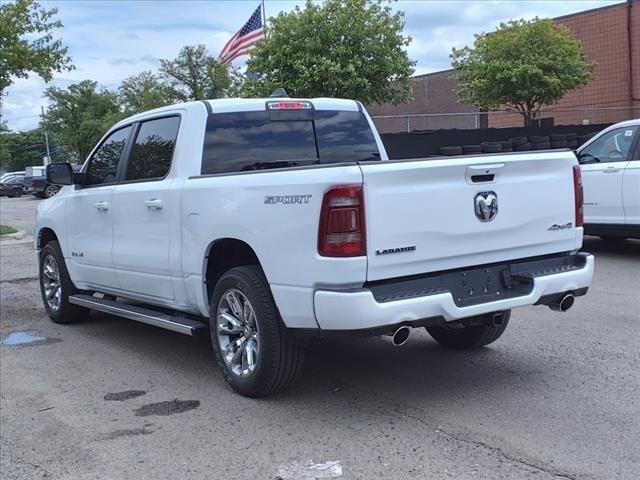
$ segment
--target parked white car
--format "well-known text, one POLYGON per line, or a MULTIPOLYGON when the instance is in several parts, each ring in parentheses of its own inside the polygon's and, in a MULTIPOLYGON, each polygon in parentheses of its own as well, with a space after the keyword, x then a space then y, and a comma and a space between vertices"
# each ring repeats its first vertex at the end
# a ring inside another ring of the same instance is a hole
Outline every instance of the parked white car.
POLYGON ((596 235, 605 238, 640 238, 640 118, 613 125, 604 130, 580 147, 577 152, 581 166, 584 194, 585 234, 596 235))
POLYGON ((301 367, 307 339, 331 333, 346 335, 391 335, 394 345, 403 345, 412 328, 423 327, 446 348, 469 349, 493 343, 505 331, 512 308, 540 303, 563 312, 591 285, 594 256, 580 252, 583 234, 580 168, 572 151, 529 152, 390 161, 364 106, 352 100, 268 98, 264 99, 224 99, 179 104, 136 115, 116 124, 93 150, 80 173, 73 173, 69 163, 48 166, 48 182, 64 186, 58 195, 38 205, 35 231, 42 297, 48 315, 58 324, 78 320, 92 308, 189 335, 210 334, 218 364, 230 386, 242 394, 256 397, 271 394, 292 383, 301 367))

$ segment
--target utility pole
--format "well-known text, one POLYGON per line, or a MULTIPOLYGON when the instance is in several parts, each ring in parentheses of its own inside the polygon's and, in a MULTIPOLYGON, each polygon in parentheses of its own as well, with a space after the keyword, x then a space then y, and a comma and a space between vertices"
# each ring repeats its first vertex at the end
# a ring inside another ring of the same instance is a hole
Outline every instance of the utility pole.
POLYGON ((42 107, 41 105, 42 121, 44 131, 46 150, 46 154, 47 158, 45 162, 44 163, 45 166, 50 163, 51 163, 51 159, 49 143, 47 128, 46 119, 44 109, 43 105, 42 107))

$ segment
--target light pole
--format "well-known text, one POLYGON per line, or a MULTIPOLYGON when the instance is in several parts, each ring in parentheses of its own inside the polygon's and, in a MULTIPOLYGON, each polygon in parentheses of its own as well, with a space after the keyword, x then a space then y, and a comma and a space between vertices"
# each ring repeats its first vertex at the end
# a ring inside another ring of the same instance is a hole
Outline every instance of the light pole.
POLYGON ((47 128, 46 119, 45 115, 44 108, 45 107, 41 106, 42 120, 44 132, 46 149, 46 159, 44 162, 44 166, 48 165, 51 161, 49 142, 47 128))

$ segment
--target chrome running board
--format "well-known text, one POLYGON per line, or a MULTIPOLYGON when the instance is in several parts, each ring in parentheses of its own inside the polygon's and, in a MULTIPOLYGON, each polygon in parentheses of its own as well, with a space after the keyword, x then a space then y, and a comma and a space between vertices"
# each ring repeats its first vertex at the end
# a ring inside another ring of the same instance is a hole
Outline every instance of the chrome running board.
POLYGON ((130 304, 107 299, 98 298, 90 295, 78 294, 69 296, 69 302, 76 305, 125 318, 191 336, 199 336, 207 333, 209 328, 207 324, 190 318, 174 316, 169 314, 158 312, 145 307, 130 304))

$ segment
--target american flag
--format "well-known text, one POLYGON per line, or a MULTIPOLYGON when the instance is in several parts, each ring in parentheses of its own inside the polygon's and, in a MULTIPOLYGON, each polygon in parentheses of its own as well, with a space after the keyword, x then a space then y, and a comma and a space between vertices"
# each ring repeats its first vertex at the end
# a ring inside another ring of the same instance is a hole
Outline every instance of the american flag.
POLYGON ((247 54, 250 50, 254 48, 255 44, 265 39, 263 24, 262 19, 261 5, 259 5, 250 18, 239 31, 234 34, 225 45, 219 56, 221 60, 230 62, 237 57, 247 54))

